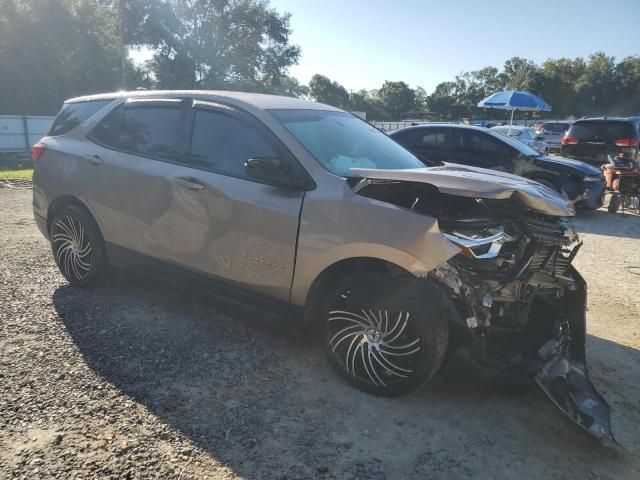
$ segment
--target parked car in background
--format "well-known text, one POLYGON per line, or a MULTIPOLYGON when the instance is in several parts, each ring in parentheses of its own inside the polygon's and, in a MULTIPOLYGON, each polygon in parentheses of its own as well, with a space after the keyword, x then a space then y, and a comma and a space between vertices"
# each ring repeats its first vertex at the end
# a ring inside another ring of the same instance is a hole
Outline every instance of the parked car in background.
POLYGON ((277 309, 306 325, 306 333, 323 345, 330 364, 349 384, 376 395, 400 395, 428 382, 449 358, 465 359, 487 379, 539 385, 568 416, 599 438, 610 439, 608 406, 589 381, 585 363, 586 283, 571 264, 580 244, 572 225, 573 205, 549 188, 521 177, 460 165, 426 168, 420 160, 367 122, 336 108, 294 98, 231 92, 150 91, 117 93, 73 99, 65 104, 50 133, 34 147, 33 206, 37 225, 51 243, 53 256, 66 280, 79 288, 94 284, 110 265, 163 266, 189 289, 204 281, 211 294, 277 309))
POLYGON ((526 145, 543 154, 548 155, 548 148, 545 137, 536 133, 532 128, 520 126, 497 126, 490 129, 501 134, 506 135, 526 145))
POLYGON ((640 117, 617 118, 613 117, 598 117, 578 120, 572 124, 566 135, 562 140, 561 155, 566 157, 580 160, 598 166, 608 163, 613 159, 617 157, 637 164, 640 158, 639 153, 640 127, 640 117))
POLYGON ((523 176, 546 185, 565 196, 579 207, 587 209, 596 209, 602 206, 605 188, 604 179, 601 170, 585 163, 559 157, 546 156, 528 146, 509 137, 498 133, 494 130, 455 124, 440 124, 438 125, 423 125, 401 129, 388 134, 396 141, 420 157, 428 165, 439 165, 445 162, 455 163, 497 170, 523 176))
POLYGON ((558 151, 561 147, 561 141, 573 122, 567 121, 545 121, 535 125, 534 128, 537 134, 543 136, 548 147, 549 151, 558 151))

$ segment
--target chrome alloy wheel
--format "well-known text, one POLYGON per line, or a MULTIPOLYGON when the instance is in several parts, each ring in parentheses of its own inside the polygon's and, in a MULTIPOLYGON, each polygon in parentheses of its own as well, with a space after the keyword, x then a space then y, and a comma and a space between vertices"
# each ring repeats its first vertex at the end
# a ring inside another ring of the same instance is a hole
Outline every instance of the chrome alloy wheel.
POLYGON ((331 310, 328 315, 327 321, 329 325, 329 349, 346 371, 348 375, 376 386, 388 386, 410 377, 415 371, 415 362, 422 347, 420 338, 412 324, 410 312, 390 312, 386 310, 362 310, 358 313, 341 310, 331 310))
POLYGON ((93 253, 91 242, 88 234, 82 222, 70 215, 65 215, 62 217, 58 218, 52 228, 52 239, 53 249, 56 261, 63 274, 68 278, 72 278, 81 281, 88 275, 91 269, 93 253))

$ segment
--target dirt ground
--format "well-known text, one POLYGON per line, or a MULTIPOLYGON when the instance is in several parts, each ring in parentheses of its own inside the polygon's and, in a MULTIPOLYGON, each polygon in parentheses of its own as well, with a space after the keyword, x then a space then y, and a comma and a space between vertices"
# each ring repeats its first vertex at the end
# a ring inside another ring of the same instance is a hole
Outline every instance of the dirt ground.
POLYGON ((202 295, 190 294, 147 278, 119 278, 97 289, 83 290, 68 287, 55 268, 48 245, 36 229, 31 212, 31 190, 0 187, 0 478, 210 478, 285 479, 304 478, 337 479, 576 479, 639 479, 640 469, 640 217, 599 211, 581 215, 576 224, 586 244, 575 262, 589 284, 589 321, 588 358, 594 383, 612 406, 612 424, 619 446, 607 449, 571 423, 538 391, 510 394, 477 384, 437 383, 400 399, 378 399, 350 388, 330 370, 319 351, 298 335, 257 313, 232 309, 202 295))

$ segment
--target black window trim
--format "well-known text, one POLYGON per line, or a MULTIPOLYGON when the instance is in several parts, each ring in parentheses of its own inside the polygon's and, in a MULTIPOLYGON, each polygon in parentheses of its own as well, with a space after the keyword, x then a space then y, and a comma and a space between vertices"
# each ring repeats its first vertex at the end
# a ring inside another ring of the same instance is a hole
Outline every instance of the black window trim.
POLYGON ((195 113, 197 109, 206 109, 223 112, 228 115, 234 115, 242 119, 249 119, 252 125, 262 132, 275 147, 276 152, 283 152, 291 161, 296 163, 304 178, 304 191, 316 190, 317 186, 314 180, 304 167, 284 143, 258 118, 249 112, 237 108, 233 105, 213 100, 208 100, 190 97, 173 97, 167 98, 153 97, 151 98, 128 98, 118 104, 100 120, 85 137, 93 143, 109 150, 124 153, 197 170, 268 186, 268 183, 249 178, 218 171, 190 164, 186 161, 186 157, 189 155, 193 133, 193 123, 195 119, 195 113), (178 146, 178 161, 173 161, 166 158, 162 158, 131 151, 102 143, 93 135, 93 131, 103 122, 121 107, 125 109, 127 105, 140 106, 166 106, 171 103, 177 104, 181 102, 181 106, 185 111, 177 130, 176 135, 178 146))
POLYGON ((114 99, 96 99, 94 100, 75 101, 69 102, 63 102, 63 104, 56 116, 45 136, 50 137, 57 137, 67 135, 75 130, 88 120, 99 111, 109 105, 114 99), (52 131, 59 116, 62 110, 65 106, 74 105, 83 105, 90 104, 93 103, 103 103, 103 105, 81 121, 71 129, 65 132, 61 133, 53 134, 52 131))
POLYGON ((191 107, 192 99, 183 97, 177 98, 145 98, 141 99, 133 98, 129 98, 118 104, 98 122, 90 132, 85 137, 93 143, 109 150, 150 159, 166 163, 185 166, 183 162, 177 161, 173 161, 169 159, 146 154, 122 148, 118 146, 104 144, 97 139, 93 134, 94 130, 116 112, 120 108, 126 109, 128 105, 134 108, 140 108, 167 107, 175 104, 175 108, 183 110, 176 132, 176 137, 177 157, 184 159, 186 153, 184 139, 179 138, 184 135, 184 128, 187 122, 189 114, 188 109, 191 107))

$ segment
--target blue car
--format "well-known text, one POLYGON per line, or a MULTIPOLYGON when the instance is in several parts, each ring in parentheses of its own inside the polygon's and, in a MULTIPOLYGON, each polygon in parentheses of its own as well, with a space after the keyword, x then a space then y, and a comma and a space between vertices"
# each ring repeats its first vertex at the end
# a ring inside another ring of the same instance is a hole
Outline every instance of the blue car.
POLYGON ((518 141, 485 128, 455 124, 423 124, 390 132, 389 136, 420 158, 426 165, 431 166, 446 163, 456 163, 500 171, 522 176, 539 182, 558 192, 574 203, 576 207, 586 209, 597 209, 602 206, 605 190, 605 181, 601 170, 586 163, 557 156, 547 156, 518 141))

